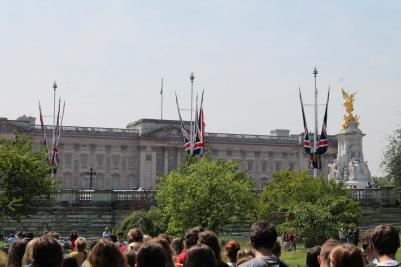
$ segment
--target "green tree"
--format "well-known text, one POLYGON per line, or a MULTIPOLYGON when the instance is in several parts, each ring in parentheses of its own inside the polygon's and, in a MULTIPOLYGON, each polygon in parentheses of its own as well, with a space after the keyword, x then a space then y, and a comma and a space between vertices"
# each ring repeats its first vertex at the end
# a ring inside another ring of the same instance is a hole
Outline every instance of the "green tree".
POLYGON ((257 196, 252 190, 254 187, 254 180, 241 170, 238 164, 233 162, 212 161, 206 158, 204 159, 191 159, 191 164, 185 164, 181 166, 179 170, 170 172, 168 176, 162 177, 158 186, 159 191, 156 196, 157 202, 162 215, 162 219, 168 233, 173 234, 181 234, 186 230, 191 227, 199 225, 205 228, 218 232, 224 225, 241 222, 246 219, 254 219, 256 215, 257 205, 257 196))
POLYGON ((401 190, 401 129, 396 129, 393 133, 387 140, 387 143, 384 149, 384 153, 383 160, 381 164, 384 170, 387 174, 387 178, 391 180, 394 184, 396 189, 400 194, 401 190))
POLYGON ((0 212, 2 216, 13 216, 22 214, 27 211, 32 209, 31 201, 38 197, 48 197, 56 191, 56 187, 54 181, 50 176, 50 167, 46 159, 45 151, 41 150, 37 152, 33 152, 31 139, 27 136, 17 136, 12 140, 0 140, 0 212))
POLYGON ((261 216, 269 218, 278 213, 284 214, 285 222, 278 226, 279 230, 284 231, 294 230, 301 237, 315 244, 337 235, 339 229, 344 228, 351 224, 358 224, 361 217, 361 212, 359 203, 356 199, 352 198, 350 191, 345 188, 342 183, 338 183, 320 178, 311 177, 306 171, 287 171, 278 172, 274 174, 272 180, 266 186, 261 196, 261 216))

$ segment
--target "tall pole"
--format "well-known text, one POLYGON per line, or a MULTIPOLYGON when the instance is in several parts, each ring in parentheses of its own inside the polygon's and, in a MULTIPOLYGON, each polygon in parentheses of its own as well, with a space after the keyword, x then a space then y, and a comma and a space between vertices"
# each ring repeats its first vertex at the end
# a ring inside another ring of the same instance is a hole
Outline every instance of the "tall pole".
POLYGON ((55 115, 56 111, 55 112, 56 108, 56 93, 57 85, 55 80, 53 85, 54 93, 54 103, 53 118, 53 125, 55 128, 55 119, 56 113, 55 115))
POLYGON ((164 95, 163 86, 163 77, 161 80, 161 92, 160 90, 161 98, 161 120, 163 120, 163 93, 164 95))
POLYGON ((190 154, 192 157, 193 153, 193 142, 194 144, 193 135, 193 88, 194 76, 192 72, 190 77, 191 85, 191 107, 190 114, 191 112, 190 131, 190 154))
MULTIPOLYGON (((318 72, 315 66, 313 73, 315 82, 315 106, 315 122, 314 141, 314 153, 318 152, 317 151, 317 144, 318 126, 318 103, 317 105, 318 98, 318 94, 316 82, 318 72)), ((317 177, 317 170, 315 167, 313 171, 313 176, 316 177, 317 177)))

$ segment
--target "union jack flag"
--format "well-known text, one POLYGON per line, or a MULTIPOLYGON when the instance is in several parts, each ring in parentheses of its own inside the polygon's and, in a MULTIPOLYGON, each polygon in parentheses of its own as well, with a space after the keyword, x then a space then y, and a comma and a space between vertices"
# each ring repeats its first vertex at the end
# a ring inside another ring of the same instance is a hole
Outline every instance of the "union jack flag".
POLYGON ((307 126, 307 124, 305 116, 304 109, 301 92, 299 88, 299 95, 301 104, 303 120, 304 128, 304 150, 307 155, 310 155, 311 153, 311 143, 307 126))
MULTIPOLYGON (((322 130, 320 136, 318 144, 317 153, 320 155, 322 155, 327 152, 328 148, 327 128, 327 116, 329 97, 329 91, 328 93, 325 112, 323 123, 322 126, 322 130)), ((330 92, 330 89, 329 90, 330 92)))
POLYGON ((204 141, 205 129, 204 115, 203 108, 203 98, 204 92, 202 92, 201 105, 200 104, 199 114, 196 106, 195 123, 195 136, 194 140, 195 140, 194 144, 193 155, 199 155, 201 158, 204 154, 204 151, 205 145, 204 141))
POLYGON ((188 154, 190 154, 191 143, 190 142, 190 133, 186 128, 184 124, 182 119, 178 102, 178 98, 176 94, 176 103, 179 117, 181 125, 181 131, 184 141, 184 146, 183 144, 184 151, 188 154))

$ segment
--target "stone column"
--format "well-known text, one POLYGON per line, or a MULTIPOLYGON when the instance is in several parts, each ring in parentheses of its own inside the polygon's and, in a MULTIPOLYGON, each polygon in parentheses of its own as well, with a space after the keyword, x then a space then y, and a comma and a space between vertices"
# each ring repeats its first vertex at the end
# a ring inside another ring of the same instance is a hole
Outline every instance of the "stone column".
POLYGON ((168 148, 166 147, 164 147, 164 174, 167 175, 168 171, 168 148))
POLYGON ((138 148, 140 156, 139 161, 140 161, 139 172, 140 175, 139 180, 139 187, 144 188, 146 188, 146 150, 146 146, 138 146, 138 148))
POLYGON ((151 167, 152 165, 151 176, 152 177, 150 177, 148 186, 149 188, 153 187, 156 183, 156 167, 157 162, 156 153, 156 147, 152 147, 151 158, 152 162, 151 167))

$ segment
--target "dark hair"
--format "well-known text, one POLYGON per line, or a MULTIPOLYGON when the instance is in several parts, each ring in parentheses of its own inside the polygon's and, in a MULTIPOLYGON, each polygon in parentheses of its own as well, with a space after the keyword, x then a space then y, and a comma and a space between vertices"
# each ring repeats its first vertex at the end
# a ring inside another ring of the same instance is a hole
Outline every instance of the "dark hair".
POLYGON ((201 244, 198 244, 191 247, 191 248, 187 250, 185 259, 184 260, 184 266, 187 267, 217 267, 217 262, 214 254, 212 250, 209 246, 201 244))
POLYGON ((333 248, 329 256, 330 264, 330 266, 335 267, 364 267, 364 264, 362 256, 360 249, 355 246, 351 244, 343 244, 333 248))
POLYGON ((69 256, 68 256, 64 258, 62 262, 61 267, 79 267, 78 263, 76 259, 76 258, 69 256))
POLYGON ((151 240, 161 245, 166 256, 166 267, 175 267, 174 261, 173 258, 173 251, 168 241, 161 237, 156 237, 151 240))
POLYGON ((146 267, 150 266, 155 267, 165 267, 166 265, 166 255, 161 245, 156 242, 152 241, 151 241, 144 243, 139 250, 137 254, 137 267, 146 267))
POLYGON ((89 251, 91 251, 99 241, 99 239, 95 239, 91 241, 89 245, 89 251))
POLYGON ((163 233, 161 234, 159 234, 158 237, 163 239, 166 240, 171 246, 172 241, 172 237, 170 235, 163 233))
POLYGON ((144 235, 141 229, 139 228, 132 228, 134 229, 130 229, 127 236, 128 237, 128 241, 129 243, 136 242, 142 242, 143 240, 143 235, 144 235))
POLYGON ((261 248, 265 248, 272 249, 274 246, 276 242, 277 238, 277 232, 273 224, 272 225, 269 221, 262 220, 255 222, 251 227, 249 233, 251 244, 252 247, 256 249, 261 248))
POLYGON ((318 256, 320 255, 321 248, 320 246, 316 246, 307 250, 306 261, 306 267, 319 267, 320 265, 318 260, 318 256))
POLYGON ((126 267, 126 258, 122 254, 116 245, 106 238, 101 238, 97 243, 92 249, 90 254, 88 258, 88 262, 94 267, 107 267, 111 266, 116 267, 126 267))
POLYGON ((237 241, 233 240, 229 240, 225 245, 225 255, 230 261, 231 262, 235 263, 237 259, 237 254, 240 249, 240 245, 237 241))
POLYGON ((63 259, 63 253, 62 248, 58 241, 52 238, 45 236, 43 236, 36 240, 37 241, 33 244, 32 251, 32 264, 31 262, 32 267, 39 267, 43 266, 50 267, 59 267, 63 259))
POLYGON ((330 253, 336 246, 341 245, 341 242, 337 240, 332 239, 328 239, 330 240, 325 241, 321 247, 320 252, 320 256, 321 262, 327 263, 325 264, 328 265, 329 265, 329 255, 330 253))
POLYGON ((198 239, 198 243, 208 245, 212 250, 218 263, 222 261, 221 258, 221 250, 219 242, 217 237, 215 233, 211 231, 206 231, 199 233, 198 239))
POLYGON ((127 249, 125 252, 126 257, 127 259, 127 263, 129 267, 135 267, 137 255, 136 251, 132 249, 127 249))
POLYGON ((185 247, 188 249, 192 246, 196 244, 198 240, 198 234, 204 230, 199 226, 198 226, 191 229, 189 229, 186 233, 184 238, 185 242, 185 247))
POLYGON ((274 246, 272 250, 273 255, 274 255, 278 258, 280 258, 281 254, 281 244, 277 241, 276 241, 274 246))
POLYGON ((117 233, 117 236, 121 236, 122 235, 123 236, 124 235, 123 232, 121 232, 121 231, 117 233))
POLYGON ((176 256, 180 254, 183 249, 184 245, 183 244, 183 239, 181 238, 174 238, 171 243, 171 248, 172 246, 173 251, 176 256))
POLYGON ((22 259, 24 255, 27 244, 28 243, 24 240, 16 239, 11 246, 8 251, 8 256, 7 267, 21 267, 22 265, 22 259))
POLYGON ((79 235, 78 235, 77 231, 73 230, 71 233, 70 238, 70 240, 76 240, 77 239, 79 235))
POLYGON ((115 235, 110 235, 110 240, 114 243, 118 242, 117 241, 117 236, 115 235))
POLYGON ((398 231, 391 225, 387 224, 383 224, 375 227, 370 234, 371 240, 372 245, 377 254, 382 255, 390 255, 395 254, 400 246, 400 242, 399 235, 398 231))

